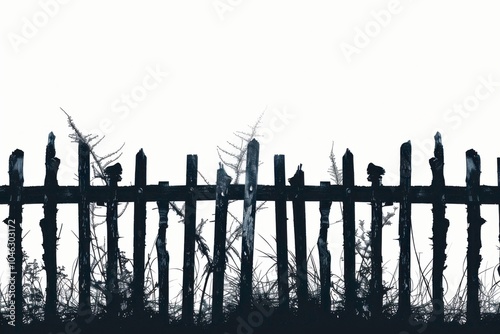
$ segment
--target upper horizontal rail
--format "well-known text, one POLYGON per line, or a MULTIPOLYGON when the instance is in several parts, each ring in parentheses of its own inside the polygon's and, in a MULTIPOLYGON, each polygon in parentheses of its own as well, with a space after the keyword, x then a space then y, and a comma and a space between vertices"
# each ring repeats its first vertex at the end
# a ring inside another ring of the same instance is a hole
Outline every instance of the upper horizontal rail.
MULTIPOLYGON (((188 196, 194 193, 196 200, 215 200, 216 185, 200 185, 193 187, 188 187, 184 185, 164 187, 156 185, 147 185, 143 190, 144 201, 153 202, 160 200, 177 201, 185 201, 188 196)), ((346 197, 346 188, 341 185, 331 185, 326 187, 314 186, 302 186, 301 191, 301 197, 306 201, 343 201, 346 197)), ((272 201, 284 198, 280 195, 283 191, 287 201, 292 201, 297 192, 296 187, 287 186, 278 188, 273 185, 257 185, 257 201, 272 201)), ((424 203, 431 204, 436 199, 431 186, 411 186, 409 194, 410 203, 424 203)), ((467 196, 466 187, 454 186, 444 186, 445 202, 449 204, 466 204, 470 202, 467 196)), ((57 191, 57 202, 61 204, 70 203, 78 204, 80 197, 79 186, 60 186, 57 191)), ((23 188, 22 204, 44 204, 44 186, 29 186, 23 188)), ((500 204, 500 186, 479 186, 479 204, 500 204)), ((401 186, 381 186, 378 195, 378 199, 384 202, 400 202, 402 198, 401 186)), ((107 186, 89 186, 86 199, 91 202, 107 202, 109 193, 107 186)), ((352 200, 356 202, 370 202, 372 194, 370 186, 354 186, 350 190, 352 200)), ((120 186, 117 190, 117 198, 119 202, 134 202, 137 195, 137 187, 133 186, 120 186)), ((227 196, 231 200, 243 200, 244 185, 230 185, 227 196)), ((10 186, 0 186, 0 204, 9 204, 10 196, 10 186)))

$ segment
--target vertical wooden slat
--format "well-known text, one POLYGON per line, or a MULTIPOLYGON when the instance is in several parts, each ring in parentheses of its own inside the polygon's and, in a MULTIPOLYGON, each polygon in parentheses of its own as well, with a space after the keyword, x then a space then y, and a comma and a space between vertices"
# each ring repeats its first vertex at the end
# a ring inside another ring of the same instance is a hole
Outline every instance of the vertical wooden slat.
MULTIPOLYGON (((497 158, 497 184, 500 190, 500 158, 497 158)), ((498 206, 499 210, 499 230, 498 239, 500 245, 500 202, 498 206)), ((499 254, 499 264, 497 267, 497 271, 500 276, 500 252, 499 254)))
POLYGON ((132 296, 133 308, 133 315, 141 315, 144 311, 144 277, 145 257, 146 217, 146 202, 144 198, 144 192, 147 182, 146 178, 147 158, 142 149, 136 155, 135 179, 136 197, 134 205, 134 252, 133 256, 134 260, 132 296))
POLYGON ((118 230, 118 208, 117 193, 118 183, 121 179, 122 167, 118 162, 117 164, 110 166, 105 169, 105 173, 109 190, 109 196, 107 204, 107 215, 106 219, 107 225, 107 257, 106 280, 106 301, 107 315, 111 317, 116 317, 118 314, 120 305, 119 298, 119 293, 117 273, 117 269, 119 253, 118 244, 119 237, 118 230))
POLYGON ((226 266, 226 244, 227 222, 228 198, 227 194, 229 185, 232 179, 225 171, 221 164, 220 167, 217 171, 216 192, 215 226, 214 244, 213 271, 213 287, 212 322, 216 324, 221 323, 223 319, 223 307, 224 285, 224 274, 226 266))
POLYGON ((371 232, 370 236, 371 244, 371 268, 370 291, 370 301, 369 305, 372 318, 375 319, 380 319, 382 313, 383 297, 382 274, 382 205, 378 195, 382 177, 386 173, 383 168, 370 163, 367 169, 368 179, 371 183, 372 192, 371 193, 371 232))
POLYGON ((467 266, 467 324, 476 324, 480 321, 479 288, 479 281, 478 274, 480 265, 482 258, 480 254, 481 244, 481 227, 485 222, 480 213, 480 180, 481 166, 480 157, 475 150, 470 149, 466 153, 466 184, 468 233, 467 266))
POLYGON ((400 247, 399 268, 399 304, 398 313, 401 319, 408 319, 411 312, 410 306, 411 286, 411 265, 411 246, 410 242, 411 232, 411 202, 410 198, 411 180, 411 157, 412 149, 410 141, 401 145, 400 154, 400 183, 401 199, 399 217, 399 243, 400 247))
POLYGON ((274 155, 274 175, 276 191, 275 210, 276 236, 276 245, 278 284, 278 298, 279 302, 278 309, 281 313, 286 313, 289 309, 288 258, 287 231, 286 193, 285 192, 286 183, 285 172, 285 155, 274 155))
MULTIPOLYGON (((331 255, 328 249, 328 240, 329 217, 332 201, 320 201, 319 209, 320 213, 320 231, 317 243, 319 255, 320 275, 321 299, 321 306, 324 312, 330 312, 331 305, 330 292, 331 266, 331 255)), ((320 182, 320 188, 327 188, 330 184, 330 182, 320 182)))
POLYGON ((182 313, 182 320, 185 325, 190 325, 193 323, 194 309, 194 272, 195 250, 196 218, 196 198, 197 200, 195 189, 197 185, 197 168, 198 162, 197 155, 187 155, 187 162, 186 185, 191 192, 187 196, 185 203, 185 214, 184 223, 185 227, 184 236, 184 249, 183 272, 183 290, 182 313))
MULTIPOLYGON (((169 287, 169 254, 166 248, 166 231, 168 227, 168 219, 169 205, 168 200, 164 199, 157 201, 159 216, 159 224, 158 235, 156 241, 156 245, 158 261, 158 276, 159 298, 159 314, 162 320, 168 320, 169 287)), ((165 189, 169 186, 169 182, 159 182, 160 188, 165 189)))
POLYGON ((445 218, 446 202, 444 191, 445 187, 444 170, 443 172, 444 160, 444 151, 440 133, 438 131, 434 137, 435 141, 434 157, 429 160, 430 165, 433 177, 431 185, 433 191, 434 197, 432 205, 433 221, 433 272, 432 276, 433 296, 433 303, 434 313, 437 323, 441 323, 444 321, 443 302, 443 273, 445 268, 446 254, 446 237, 449 225, 449 221, 445 218))
MULTIPOLYGON (((9 318, 9 323, 14 325, 16 329, 21 329, 23 324, 23 294, 22 279, 23 275, 22 266, 23 257, 22 244, 22 199, 24 178, 23 175, 24 151, 17 149, 9 156, 9 185, 10 189, 9 216, 4 222, 8 225, 8 246, 9 250, 7 259, 8 259, 10 271, 10 280, 14 280, 14 318, 9 318)), ((12 297, 10 297, 9 303, 12 303, 12 297)))
POLYGON ((79 230, 79 251, 78 255, 79 269, 79 309, 87 312, 91 312, 90 295, 90 243, 91 239, 90 228, 90 209, 89 202, 87 198, 90 185, 90 152, 89 147, 87 144, 80 142, 78 150, 78 174, 80 198, 78 204, 79 230))
POLYGON ((342 167, 343 171, 343 185, 345 189, 345 199, 343 202, 343 231, 344 253, 344 267, 345 301, 345 312, 347 316, 355 316, 356 295, 355 260, 355 202, 352 197, 352 191, 354 188, 354 166, 352 153, 347 149, 343 157, 343 163, 342 167))
POLYGON ((306 230, 305 202, 303 198, 302 191, 304 184, 304 173, 302 170, 302 165, 300 165, 293 177, 289 179, 290 185, 292 186, 294 195, 293 204, 294 233, 295 239, 295 254, 297 277, 297 295, 299 312, 302 312, 306 310, 308 301, 308 288, 307 265, 306 230))
POLYGON ((46 147, 45 166, 46 172, 44 184, 44 217, 40 222, 43 238, 43 244, 44 253, 42 256, 46 273, 46 280, 47 284, 46 291, 45 314, 45 321, 52 322, 57 319, 57 311, 56 307, 57 295, 57 238, 57 224, 56 220, 57 212, 57 193, 58 185, 57 176, 60 160, 55 157, 56 153, 55 146, 55 136, 51 131, 48 137, 48 143, 46 147))
POLYGON ((240 294, 240 311, 246 313, 250 310, 252 301, 252 287, 253 265, 254 243, 255 218, 256 210, 256 200, 259 157, 259 142, 254 139, 248 143, 247 151, 246 170, 244 194, 243 223, 242 221, 242 246, 240 294))

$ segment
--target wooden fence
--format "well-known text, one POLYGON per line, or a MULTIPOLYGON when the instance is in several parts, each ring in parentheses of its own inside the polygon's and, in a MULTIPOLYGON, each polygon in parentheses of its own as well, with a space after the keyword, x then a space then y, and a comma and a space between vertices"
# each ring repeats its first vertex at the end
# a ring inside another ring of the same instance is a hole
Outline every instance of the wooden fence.
POLYGON ((222 167, 218 168, 216 185, 197 185, 197 155, 187 155, 186 185, 170 187, 168 181, 149 186, 146 181, 146 156, 142 150, 136 154, 135 186, 118 186, 122 170, 119 164, 106 168, 107 186, 94 186, 90 184, 90 154, 88 145, 80 142, 78 165, 79 186, 58 186, 57 174, 60 161, 55 156, 54 135, 50 133, 46 151, 46 174, 44 186, 23 187, 23 151, 15 150, 9 158, 10 185, 0 186, 0 204, 9 204, 9 217, 5 220, 14 239, 12 275, 15 279, 15 312, 18 326, 22 324, 22 206, 26 204, 43 204, 44 217, 40 222, 43 234, 43 258, 47 281, 45 311, 46 321, 57 319, 56 304, 57 268, 56 257, 57 203, 78 203, 79 235, 78 264, 79 307, 87 309, 90 305, 91 269, 90 264, 90 202, 107 203, 107 246, 108 262, 106 276, 106 310, 109 315, 117 315, 119 308, 116 297, 117 277, 118 221, 117 206, 119 202, 134 202, 134 239, 132 300, 134 314, 140 315, 144 308, 145 232, 147 202, 157 202, 160 217, 156 244, 158 257, 159 313, 168 317, 169 254, 165 247, 166 243, 167 217, 170 201, 185 201, 182 319, 185 324, 192 324, 194 316, 194 281, 196 217, 197 202, 207 200, 215 201, 215 230, 214 243, 212 320, 217 323, 223 320, 223 296, 226 259, 226 227, 229 200, 244 200, 243 215, 240 302, 241 313, 250 310, 252 302, 252 281, 256 201, 275 201, 276 238, 279 309, 285 311, 289 309, 289 285, 287 233, 287 202, 292 202, 297 278, 297 296, 299 312, 308 303, 308 290, 305 201, 319 201, 320 225, 318 242, 321 286, 321 305, 327 313, 331 310, 330 289, 330 254, 327 247, 330 208, 333 201, 343 203, 344 274, 345 290, 344 310, 347 317, 355 314, 357 294, 355 248, 355 205, 358 201, 371 203, 371 242, 372 252, 369 308, 373 318, 382 317, 383 288, 382 281, 382 203, 399 203, 399 294, 398 313, 403 317, 410 316, 411 285, 410 276, 410 245, 411 211, 413 203, 432 203, 433 221, 433 268, 432 283, 433 303, 438 321, 443 321, 443 273, 446 257, 446 238, 449 222, 446 216, 446 203, 467 205, 468 237, 467 262, 467 321, 471 323, 479 321, 481 317, 478 295, 481 239, 480 232, 483 222, 480 213, 480 204, 500 204, 500 157, 497 161, 499 187, 480 185, 480 156, 473 150, 466 151, 466 187, 446 186, 443 171, 444 157, 440 134, 436 133, 434 156, 429 161, 433 176, 431 186, 411 186, 411 142, 402 143, 400 155, 400 186, 384 186, 380 183, 385 169, 369 163, 367 171, 371 186, 355 186, 353 154, 348 149, 342 159, 343 185, 335 185, 323 181, 319 186, 304 185, 304 173, 300 166, 287 185, 285 174, 285 156, 274 155, 275 185, 258 185, 259 143, 253 139, 248 146, 246 164, 246 179, 244 185, 232 185, 231 180, 222 167))

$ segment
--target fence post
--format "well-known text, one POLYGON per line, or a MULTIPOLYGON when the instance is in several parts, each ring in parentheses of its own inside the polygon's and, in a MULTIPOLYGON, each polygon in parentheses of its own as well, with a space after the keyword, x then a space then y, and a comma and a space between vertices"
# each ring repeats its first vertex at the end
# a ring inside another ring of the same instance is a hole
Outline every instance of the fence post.
MULTIPOLYGON (((157 202, 159 214, 159 221, 158 236, 156 240, 156 245, 158 261, 158 275, 159 297, 159 314, 161 319, 168 321, 169 285, 169 254, 166 248, 166 231, 168 227, 168 220, 169 204, 166 199, 162 199, 157 202)), ((165 190, 169 186, 169 182, 159 182, 160 190, 165 190)))
POLYGON ((436 318, 435 322, 440 323, 444 322, 443 284, 442 284, 446 258, 446 237, 449 225, 449 220, 445 218, 446 202, 444 191, 445 187, 445 183, 443 170, 444 162, 444 151, 440 133, 438 131, 434 137, 435 143, 434 157, 429 160, 433 177, 431 185, 434 197, 432 206, 433 220, 433 272, 432 276, 433 296, 433 314, 436 318))
MULTIPOLYGON (((500 190, 500 158, 497 158, 497 184, 500 190)), ((500 253, 499 255, 499 264, 497 268, 498 273, 500 276, 500 253)), ((499 231, 498 240, 500 243, 500 218, 499 221, 499 231)), ((499 210, 499 219, 500 217, 500 202, 498 206, 499 210)))
POLYGON ((480 254, 481 242, 481 227, 485 222, 480 213, 480 180, 481 166, 480 157, 475 150, 470 149, 466 153, 466 184, 468 233, 467 266, 467 314, 466 316, 468 324, 476 324, 481 320, 478 294, 479 290, 479 283, 478 272, 482 258, 480 254))
POLYGON ((144 294, 145 238, 146 231, 145 227, 146 221, 146 202, 144 198, 144 191, 147 183, 146 178, 147 158, 142 149, 136 154, 135 180, 136 196, 134 206, 134 251, 133 256, 134 260, 132 296, 133 308, 133 315, 142 315, 144 312, 144 294))
MULTIPOLYGON (((9 263, 10 273, 10 280, 14 280, 14 319, 9 317, 10 322, 14 323, 16 329, 21 329, 23 325, 23 292, 22 279, 23 275, 22 268, 23 257, 22 244, 22 207, 23 185, 24 181, 23 174, 24 151, 17 149, 9 156, 9 189, 10 193, 9 210, 9 217, 4 221, 8 226, 8 247, 9 249, 7 258, 9 263), (15 251, 12 253, 12 248, 15 251), (12 236, 14 239, 12 242, 12 236)), ((12 302, 11 298, 8 302, 12 302)))
POLYGON ((51 131, 48 137, 48 143, 46 147, 45 166, 46 172, 44 184, 44 217, 40 222, 43 238, 43 244, 44 253, 42 256, 47 277, 46 278, 47 284, 46 291, 45 314, 45 321, 52 322, 57 320, 57 310, 56 306, 57 296, 57 241, 57 223, 56 219, 57 213, 57 195, 58 185, 57 176, 60 160, 55 157, 56 153, 55 146, 55 136, 51 131))
POLYGON ((107 249, 106 287, 106 302, 107 314, 111 317, 115 317, 119 314, 120 299, 117 274, 117 267, 119 254, 118 243, 119 238, 117 221, 118 219, 118 206, 117 195, 118 181, 121 181, 122 167, 118 162, 117 164, 110 166, 105 169, 105 173, 109 190, 109 196, 107 204, 107 236, 108 240, 107 249))
POLYGON ((184 236, 184 250, 183 273, 183 290, 182 313, 182 322, 186 325, 193 325, 194 307, 194 272, 195 250, 196 220, 196 214, 197 198, 195 188, 197 185, 197 168, 198 162, 197 155, 187 155, 187 162, 186 185, 189 191, 185 203, 185 212, 184 223, 185 227, 184 236))
POLYGON ((78 152, 78 169, 79 191, 80 197, 78 203, 79 231, 79 277, 78 281, 79 287, 79 309, 86 312, 91 312, 90 295, 90 243, 91 239, 90 228, 90 211, 89 202, 87 198, 90 185, 90 152, 88 144, 79 141, 78 152))
POLYGON ((372 183, 371 200, 371 213, 372 217, 371 224, 371 234, 370 238, 371 242, 371 269, 370 292, 370 311, 373 319, 379 320, 382 314, 383 298, 382 271, 382 229, 383 225, 382 218, 382 205, 381 201, 378 197, 381 184, 382 175, 384 175, 386 171, 382 168, 371 163, 367 167, 368 179, 372 183))
POLYGON ((277 252, 276 250, 277 262, 278 288, 278 302, 279 300, 278 310, 283 313, 289 312, 289 289, 288 280, 289 276, 288 269, 288 257, 287 234, 287 221, 285 183, 285 155, 274 155, 274 174, 276 194, 275 206, 276 242, 277 252))
POLYGON ((357 294, 356 289, 355 258, 355 202, 352 197, 352 192, 354 188, 354 171, 353 156, 349 149, 347 149, 343 157, 342 167, 343 173, 343 185, 345 189, 345 198, 343 202, 343 231, 344 253, 344 271, 345 293, 345 314, 350 317, 355 315, 355 309, 357 294))
MULTIPOLYGON (((319 209, 320 213, 320 231, 317 243, 319 255, 320 275, 321 297, 321 305, 324 312, 329 313, 331 308, 330 291, 331 261, 331 255, 328 249, 328 245, 327 238, 328 240, 329 217, 332 201, 320 201, 319 209)), ((327 188, 330 186, 330 182, 320 182, 320 188, 327 188)))
POLYGON ((226 236, 227 230, 228 188, 232 178, 225 172, 222 163, 217 171, 216 198, 215 221, 214 249, 213 266, 213 292, 212 315, 212 322, 217 324, 223 321, 223 307, 224 285, 224 274, 226 266, 226 236))
POLYGON ((409 141, 401 145, 400 154, 400 185, 401 197, 399 217, 399 243, 400 247, 399 270, 399 306, 398 311, 400 319, 408 319, 411 312, 410 306, 411 282, 411 246, 410 242, 411 232, 411 202, 410 198, 411 182, 411 155, 412 151, 411 142, 409 141))
POLYGON ((302 312, 306 311, 308 300, 308 288, 307 265, 306 230, 305 202, 303 198, 302 192, 304 185, 304 173, 302 170, 302 165, 300 165, 293 177, 289 179, 289 182, 292 187, 294 196, 293 203, 294 230, 295 240, 295 250, 297 286, 298 311, 302 312))
POLYGON ((259 142, 254 139, 249 142, 247 149, 246 168, 244 195, 244 201, 242 229, 242 246, 240 296, 240 312, 247 314, 251 308, 252 298, 252 287, 253 265, 255 218, 256 211, 257 185, 259 157, 259 142))

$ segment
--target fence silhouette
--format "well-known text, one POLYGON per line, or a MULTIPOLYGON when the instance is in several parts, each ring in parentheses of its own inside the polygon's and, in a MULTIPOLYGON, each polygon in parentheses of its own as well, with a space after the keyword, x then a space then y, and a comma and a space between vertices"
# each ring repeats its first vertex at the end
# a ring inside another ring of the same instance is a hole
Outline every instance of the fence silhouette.
MULTIPOLYGON (((296 267, 298 311, 308 306, 308 290, 305 201, 319 201, 320 225, 318 242, 320 274, 321 306, 326 313, 331 311, 330 282, 331 270, 327 239, 331 202, 341 202, 343 206, 343 237, 345 293, 344 314, 352 317, 355 313, 357 294, 355 248, 355 204, 361 202, 371 203, 371 271, 369 307, 372 319, 382 317, 383 288, 382 281, 382 208, 384 204, 399 203, 399 290, 398 315, 407 318, 411 314, 410 247, 411 209, 413 203, 432 203, 433 223, 433 237, 432 298, 437 322, 444 322, 443 303, 443 274, 446 258, 446 238, 449 222, 446 216, 446 203, 467 205, 468 238, 467 259, 467 323, 479 322, 481 317, 478 294, 479 286, 478 271, 480 264, 481 226, 484 222, 480 214, 480 204, 500 204, 500 187, 480 185, 480 157, 473 149, 466 152, 466 186, 462 187, 445 185, 443 170, 444 158, 440 133, 436 133, 434 156, 429 161, 433 176, 431 186, 411 186, 411 142, 401 144, 400 159, 400 186, 382 186, 381 181, 385 169, 370 163, 366 171, 372 186, 355 186, 353 154, 348 149, 342 159, 343 185, 321 182, 319 186, 304 185, 304 174, 300 165, 287 186, 285 174, 285 156, 274 155, 274 185, 258 185, 259 143, 255 140, 250 141, 247 149, 245 185, 234 185, 222 166, 218 169, 216 185, 197 185, 197 155, 187 155, 186 185, 170 186, 168 181, 149 186, 146 181, 146 157, 142 149, 136 154, 135 184, 131 186, 118 186, 122 169, 120 163, 106 168, 107 186, 94 186, 90 184, 90 150, 87 144, 79 142, 78 161, 78 186, 58 186, 57 174, 60 161, 55 155, 55 136, 50 132, 46 153, 46 173, 44 186, 23 187, 23 151, 15 150, 9 158, 9 185, 0 186, 0 204, 9 206, 9 217, 3 221, 9 225, 9 236, 14 236, 11 273, 15 280, 15 303, 16 325, 22 325, 22 303, 22 207, 26 204, 43 204, 44 217, 40 222, 43 235, 43 258, 47 281, 45 309, 45 320, 57 320, 56 303, 57 266, 56 259, 57 203, 78 203, 79 236, 78 255, 78 271, 79 307, 90 307, 91 266, 90 261, 90 202, 106 203, 107 243, 108 264, 106 274, 106 312, 110 315, 118 314, 119 306, 116 299, 118 236, 118 202, 134 202, 134 213, 132 306, 134 314, 142 314, 144 307, 145 231, 147 202, 157 202, 160 217, 156 242, 158 261, 159 314, 168 317, 168 302, 169 256, 166 246, 167 217, 170 201, 185 201, 182 320, 186 324, 192 324, 194 315, 194 289, 196 214, 197 202, 206 200, 215 201, 215 223, 213 269, 212 321, 216 323, 223 320, 223 296, 226 259, 226 240, 228 204, 230 200, 243 200, 243 206, 240 293, 239 305, 241 312, 252 309, 252 282, 256 201, 273 201, 275 205, 276 243, 279 310, 286 311, 290 308, 287 233, 287 203, 292 201, 296 267)), ((499 186, 500 180, 500 157, 497 162, 499 186)))

